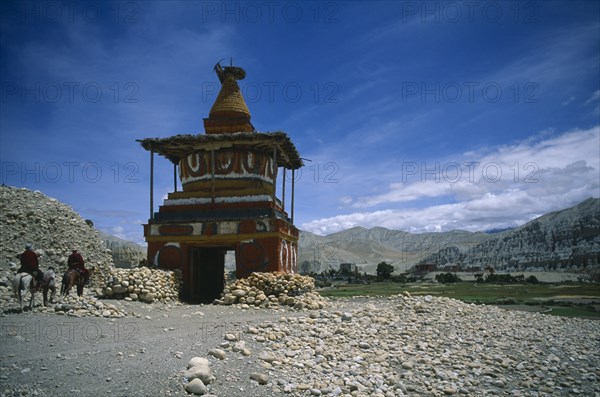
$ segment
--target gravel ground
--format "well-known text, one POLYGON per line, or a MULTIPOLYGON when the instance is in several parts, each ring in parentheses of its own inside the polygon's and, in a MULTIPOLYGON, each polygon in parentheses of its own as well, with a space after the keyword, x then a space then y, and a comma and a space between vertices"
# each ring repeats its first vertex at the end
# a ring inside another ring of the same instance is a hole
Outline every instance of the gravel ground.
MULTIPOLYGON (((273 310, 242 310, 236 307, 204 305, 167 304, 146 304, 139 302, 109 301, 130 314, 121 318, 84 317, 80 318, 41 312, 38 307, 31 312, 5 314, 0 320, 0 396, 27 395, 52 396, 149 396, 188 395, 183 389, 184 382, 181 373, 192 356, 206 356, 208 349, 220 346, 225 334, 231 332, 240 334, 242 329, 249 324, 277 318, 282 315, 273 310)), ((255 382, 248 381, 233 387, 221 387, 229 382, 224 376, 218 376, 212 387, 220 396, 267 396, 255 382)), ((244 368, 233 360, 227 360, 242 372, 244 368)), ((217 365, 214 373, 219 374, 217 365)))
POLYGON ((476 306, 445 298, 407 296, 385 298, 357 298, 332 301, 324 310, 298 311, 290 308, 270 309, 243 309, 237 306, 147 304, 139 302, 109 301, 129 315, 120 318, 78 317, 56 314, 36 308, 32 312, 14 313, 4 307, 0 320, 0 395, 77 396, 185 396, 183 372, 192 356, 207 357, 216 380, 208 385, 210 394, 221 397, 335 395, 344 396, 432 396, 455 395, 478 396, 600 396, 600 328, 597 321, 551 317, 540 314, 504 310, 491 306, 476 306), (245 356, 231 348, 241 341, 252 354, 245 356), (214 347, 226 352, 222 360, 207 354, 214 347), (249 377, 254 373, 264 377, 266 384, 260 385, 249 377))

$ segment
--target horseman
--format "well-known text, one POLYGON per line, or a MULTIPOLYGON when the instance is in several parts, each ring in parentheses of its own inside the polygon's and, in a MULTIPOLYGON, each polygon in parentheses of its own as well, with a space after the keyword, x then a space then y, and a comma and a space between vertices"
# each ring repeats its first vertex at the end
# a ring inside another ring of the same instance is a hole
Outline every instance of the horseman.
POLYGON ((67 264, 69 269, 74 269, 78 271, 83 278, 84 276, 85 284, 89 284, 89 274, 88 270, 84 267, 84 260, 82 256, 78 251, 79 250, 74 249, 71 254, 68 258, 67 264))
POLYGON ((43 274, 39 268, 39 261, 38 256, 32 249, 32 244, 28 243, 25 247, 25 251, 17 256, 20 260, 21 265, 16 274, 24 272, 31 274, 36 280, 39 286, 43 280, 43 274))

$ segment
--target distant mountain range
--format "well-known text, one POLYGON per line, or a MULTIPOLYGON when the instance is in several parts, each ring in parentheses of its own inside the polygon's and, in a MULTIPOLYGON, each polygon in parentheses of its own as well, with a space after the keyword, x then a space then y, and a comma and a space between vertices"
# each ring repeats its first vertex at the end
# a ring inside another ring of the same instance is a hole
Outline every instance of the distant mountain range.
POLYGON ((417 264, 434 264, 439 267, 454 266, 461 268, 490 266, 497 269, 516 270, 530 269, 545 270, 584 271, 598 268, 600 261, 600 199, 590 198, 573 207, 541 216, 517 228, 487 232, 471 232, 459 230, 444 232, 416 234, 379 227, 369 229, 357 227, 326 236, 319 236, 302 230, 300 238, 299 266, 303 272, 319 272, 331 269, 337 270, 340 263, 354 263, 363 271, 373 273, 378 263, 384 261, 393 265, 400 272, 408 270, 417 264))

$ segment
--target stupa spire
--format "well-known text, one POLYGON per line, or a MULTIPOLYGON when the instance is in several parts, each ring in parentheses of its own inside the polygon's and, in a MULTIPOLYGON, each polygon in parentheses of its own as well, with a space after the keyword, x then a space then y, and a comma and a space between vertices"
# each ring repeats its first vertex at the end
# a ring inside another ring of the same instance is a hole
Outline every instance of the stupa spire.
POLYGON ((216 134, 240 132, 254 132, 255 130, 250 121, 251 117, 250 113, 237 82, 245 78, 246 74, 242 68, 234 66, 226 66, 224 67, 217 63, 214 69, 222 85, 219 93, 209 113, 209 117, 204 119, 205 130, 207 134, 216 134))

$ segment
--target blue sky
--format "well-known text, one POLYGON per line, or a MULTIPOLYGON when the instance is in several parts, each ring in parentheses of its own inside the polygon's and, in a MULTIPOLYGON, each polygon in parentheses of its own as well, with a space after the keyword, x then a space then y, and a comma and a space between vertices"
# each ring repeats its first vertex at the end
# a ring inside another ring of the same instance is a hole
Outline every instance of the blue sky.
MULTIPOLYGON (((149 217, 149 155, 135 139, 203 133, 202 119, 207 116, 220 86, 212 67, 222 58, 246 69, 247 78, 239 82, 258 131, 265 132, 283 130, 290 136, 304 158, 310 159, 297 177, 295 222, 300 228, 324 235, 355 226, 379 226, 415 232, 461 229, 475 231, 519 225, 542 214, 574 205, 588 197, 600 197, 600 2, 509 2, 487 1, 451 2, 317 2, 93 1, 81 3, 48 1, 44 2, 3 2, 0 6, 0 151, 3 183, 41 191, 68 204, 102 230, 133 241, 143 242, 142 226, 149 217)), ((172 190, 172 165, 160 156, 155 160, 155 206, 172 190)))

